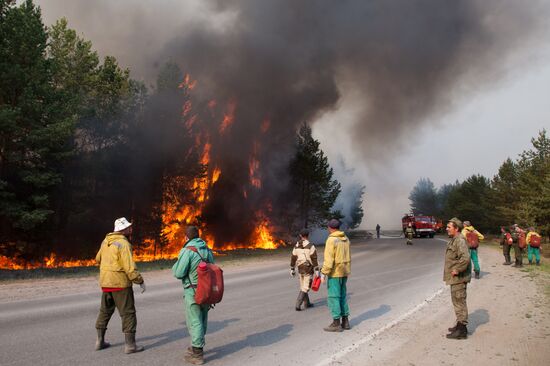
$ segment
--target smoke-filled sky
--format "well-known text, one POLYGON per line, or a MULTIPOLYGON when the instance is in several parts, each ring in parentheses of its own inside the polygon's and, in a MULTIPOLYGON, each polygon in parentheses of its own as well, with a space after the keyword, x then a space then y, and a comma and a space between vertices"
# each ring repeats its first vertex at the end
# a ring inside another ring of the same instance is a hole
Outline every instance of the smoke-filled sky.
POLYGON ((284 138, 305 120, 313 124, 315 135, 320 140, 344 186, 357 183, 366 185, 364 228, 373 228, 378 222, 384 228, 398 227, 401 215, 408 210, 408 193, 419 177, 430 177, 438 186, 477 173, 492 176, 502 161, 529 147, 529 141, 542 127, 550 125, 550 109, 546 100, 550 92, 550 47, 548 33, 549 8, 540 1, 442 1, 438 0, 332 1, 149 1, 141 0, 65 1, 36 1, 42 8, 46 25, 65 15, 70 26, 91 40, 101 55, 111 54, 131 69, 133 77, 152 83, 161 65, 168 60, 174 61, 200 81, 205 98, 216 96, 220 101, 238 97, 241 108, 248 106, 242 117, 246 124, 260 124, 264 113, 273 119, 275 137, 284 138))

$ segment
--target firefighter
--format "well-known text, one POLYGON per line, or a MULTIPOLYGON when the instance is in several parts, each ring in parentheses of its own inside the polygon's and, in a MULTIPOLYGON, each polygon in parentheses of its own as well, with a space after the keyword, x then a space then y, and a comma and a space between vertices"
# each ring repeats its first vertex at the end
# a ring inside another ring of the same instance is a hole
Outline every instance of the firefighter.
POLYGON ((212 252, 208 247, 205 241, 199 237, 199 229, 195 226, 188 226, 185 231, 186 235, 186 241, 183 248, 179 252, 177 261, 172 268, 172 273, 176 278, 181 280, 184 288, 184 298, 186 322, 191 339, 191 347, 188 348, 184 358, 188 362, 192 364, 204 364, 203 348, 205 344, 205 336, 207 328, 208 314, 211 306, 206 304, 200 305, 195 302, 195 293, 198 281, 198 277, 197 268, 204 257, 208 263, 214 263, 214 258, 212 252), (197 252, 185 248, 192 247, 196 248, 197 252))
POLYGON ((144 281, 132 258, 132 250, 131 245, 127 238, 132 234, 132 223, 123 217, 115 220, 113 232, 106 235, 96 256, 96 261, 100 267, 100 273, 99 282, 102 289, 101 305, 96 324, 97 333, 96 350, 100 350, 111 346, 104 338, 108 323, 116 307, 122 320, 122 329, 125 335, 125 353, 128 354, 143 351, 144 348, 136 345, 135 337, 137 321, 132 283, 139 284, 143 293, 146 289, 144 281))
POLYGON ((406 229, 405 234, 405 235, 407 239, 406 244, 409 245, 413 245, 412 239, 413 239, 414 234, 414 230, 411 223, 409 223, 406 229))
POLYGON ((447 224, 446 231, 451 239, 447 244, 445 256, 444 274, 443 278, 447 285, 450 285, 451 297, 455 312, 457 321, 455 326, 449 329, 450 333, 446 337, 450 339, 463 339, 467 338, 468 309, 467 308, 467 283, 469 283, 471 278, 471 261, 467 243, 464 237, 461 233, 462 223, 458 218, 453 218, 447 224))
POLYGON ((462 234, 465 238, 468 244, 469 248, 470 255, 473 265, 476 279, 480 279, 480 268, 479 264, 477 247, 479 242, 483 240, 484 236, 480 233, 471 225, 470 221, 464 221, 463 223, 464 227, 462 231, 462 234))
POLYGON ((526 240, 528 247, 528 260, 530 265, 532 265, 533 254, 535 257, 537 267, 540 266, 540 254, 541 236, 537 233, 533 227, 530 227, 527 236, 526 240))
POLYGON ((321 270, 322 274, 322 282, 327 282, 328 298, 328 305, 333 321, 330 325, 324 328, 325 331, 332 332, 339 332, 350 329, 349 318, 349 306, 347 300, 347 279, 351 272, 351 261, 350 242, 344 232, 340 231, 340 221, 336 219, 331 219, 328 224, 329 236, 326 241, 324 255, 324 262, 321 270))
POLYGON ((311 287, 314 272, 318 269, 317 253, 314 245, 308 241, 309 233, 309 229, 302 229, 300 233, 300 238, 293 249, 291 257, 290 268, 290 273, 293 278, 296 274, 295 267, 298 267, 300 290, 295 307, 296 312, 301 310, 301 305, 304 304, 304 309, 305 309, 315 306, 310 301, 308 293, 311 287))
POLYGON ((376 229, 377 239, 381 238, 380 237, 380 233, 381 227, 378 223, 376 226, 376 229))
POLYGON ((505 260, 506 261, 502 264, 505 265, 511 265, 511 255, 510 257, 511 245, 513 243, 510 243, 511 236, 509 232, 507 231, 505 227, 501 227, 501 239, 500 243, 503 248, 503 253, 505 260))
POLYGON ((513 241, 513 245, 515 257, 515 262, 513 267, 523 267, 523 250, 522 245, 523 247, 522 241, 524 240, 525 236, 524 230, 520 228, 518 224, 514 224, 511 229, 511 236, 513 241))

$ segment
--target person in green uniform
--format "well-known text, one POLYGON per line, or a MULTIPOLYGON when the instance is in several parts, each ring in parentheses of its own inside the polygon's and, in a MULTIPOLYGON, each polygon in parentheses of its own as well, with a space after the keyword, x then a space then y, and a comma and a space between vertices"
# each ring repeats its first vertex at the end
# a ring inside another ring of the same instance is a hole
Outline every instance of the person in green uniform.
POLYGON ((470 255, 473 264, 475 276, 476 280, 480 278, 480 267, 479 263, 477 246, 484 238, 484 236, 471 225, 470 221, 464 221, 464 227, 462 231, 462 234, 465 238, 469 247, 470 255))
POLYGON ((533 262, 533 256, 535 257, 536 265, 540 267, 540 254, 541 236, 537 233, 533 227, 530 227, 527 236, 526 240, 528 247, 528 259, 530 266, 533 262))

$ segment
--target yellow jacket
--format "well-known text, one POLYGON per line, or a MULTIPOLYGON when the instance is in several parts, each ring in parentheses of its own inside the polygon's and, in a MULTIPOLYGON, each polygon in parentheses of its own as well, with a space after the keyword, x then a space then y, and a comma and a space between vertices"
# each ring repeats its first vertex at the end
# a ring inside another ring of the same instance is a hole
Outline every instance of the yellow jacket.
POLYGON ((336 231, 329 235, 326 241, 324 253, 324 262, 321 271, 324 274, 330 277, 348 277, 351 273, 351 265, 350 242, 343 231, 336 231))
POLYGON ((527 244, 530 244, 530 240, 532 236, 539 236, 539 237, 541 236, 537 233, 533 231, 529 231, 531 232, 528 232, 526 239, 527 244))
POLYGON ((466 238, 468 233, 471 232, 475 232, 477 235, 479 239, 479 241, 482 241, 484 238, 484 236, 480 233, 472 226, 467 226, 461 231, 462 235, 466 238))
POLYGON ((124 235, 114 232, 106 235, 96 256, 96 261, 100 267, 100 280, 99 278, 100 287, 115 288, 122 288, 131 287, 132 283, 140 284, 144 281, 137 268, 132 258, 132 250, 131 245, 124 235))

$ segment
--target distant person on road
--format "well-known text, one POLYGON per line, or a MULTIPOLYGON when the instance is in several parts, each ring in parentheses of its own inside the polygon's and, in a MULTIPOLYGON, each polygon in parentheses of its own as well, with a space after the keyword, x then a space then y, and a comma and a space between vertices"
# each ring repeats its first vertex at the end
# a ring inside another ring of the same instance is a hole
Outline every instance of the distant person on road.
POLYGON ((449 329, 450 333, 446 337, 450 339, 463 339, 467 338, 468 311, 467 306, 467 284, 471 279, 471 267, 470 256, 468 246, 464 237, 461 233, 462 223, 458 218, 453 218, 447 224, 446 231, 451 239, 446 246, 444 273, 443 279, 447 285, 450 285, 451 297, 455 312, 457 321, 455 326, 449 329))
POLYGON ((137 322, 132 283, 139 284, 143 293, 145 289, 145 284, 132 258, 132 247, 127 238, 132 234, 132 223, 123 217, 115 220, 113 232, 106 235, 96 256, 96 261, 100 267, 99 283, 102 290, 101 307, 96 321, 97 337, 95 349, 100 350, 111 346, 105 339, 105 335, 108 323, 116 307, 122 320, 122 330, 125 335, 125 353, 128 354, 143 351, 144 348, 136 345, 135 337, 137 322))
POLYGON ((409 223, 405 231, 405 235, 407 239, 406 245, 413 245, 412 239, 413 239, 414 234, 414 230, 411 223, 409 223))
POLYGON ((512 245, 511 241, 512 239, 511 234, 507 231, 505 227, 501 227, 501 239, 500 243, 503 248, 503 253, 505 260, 506 261, 502 264, 505 265, 511 265, 511 257, 510 253, 512 245))
POLYGON ((381 228, 379 224, 376 225, 376 231, 377 237, 379 240, 380 236, 380 230, 381 228))
POLYGON ((344 232, 340 231, 341 222, 337 219, 331 219, 328 223, 329 236, 326 241, 324 255, 324 262, 321 271, 323 275, 322 282, 327 282, 328 298, 328 305, 333 321, 330 325, 324 328, 325 331, 332 332, 337 332, 350 329, 349 316, 349 306, 347 302, 347 279, 351 272, 351 261, 350 242, 344 232))
POLYGON ((177 278, 181 280, 184 288, 184 301, 186 317, 186 323, 191 339, 191 347, 188 348, 184 357, 186 361, 192 364, 204 364, 203 350, 205 343, 205 335, 207 330, 208 312, 211 306, 206 304, 200 305, 195 302, 195 293, 198 281, 198 277, 197 268, 203 257, 208 263, 214 263, 214 258, 212 252, 208 247, 204 240, 199 237, 199 231, 197 227, 189 225, 186 229, 186 241, 183 247, 178 254, 178 258, 172 269, 173 275, 177 278), (189 247, 195 247, 197 252, 192 251, 189 247))
POLYGON ((533 262, 533 255, 535 258, 537 266, 540 266, 540 254, 541 236, 537 233, 533 227, 530 227, 527 236, 526 240, 528 247, 528 261, 531 266, 533 262))
POLYGON ((513 241, 513 245, 515 257, 515 262, 513 267, 523 267, 523 248, 525 245, 525 234, 524 230, 520 228, 518 224, 514 224, 511 229, 511 234, 513 241))
POLYGON ((295 267, 298 269, 300 290, 296 301, 295 310, 300 312, 302 303, 304 304, 304 309, 315 306, 310 301, 308 293, 311 287, 314 272, 318 269, 318 264, 317 253, 314 245, 308 241, 309 233, 309 229, 302 229, 300 233, 300 238, 293 249, 291 257, 290 268, 290 273, 293 278, 296 274, 295 267))
POLYGON ((462 230, 462 234, 465 238, 468 244, 471 259, 473 263, 475 278, 478 279, 480 278, 480 269, 478 257, 478 253, 477 249, 480 241, 484 240, 484 236, 480 233, 471 225, 470 221, 464 221, 464 229, 462 230))

